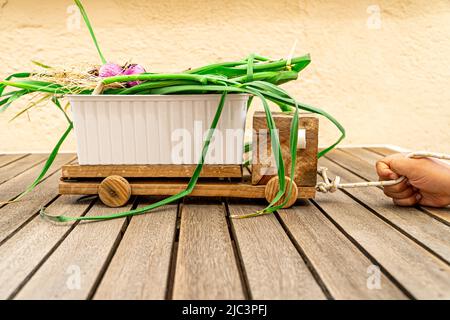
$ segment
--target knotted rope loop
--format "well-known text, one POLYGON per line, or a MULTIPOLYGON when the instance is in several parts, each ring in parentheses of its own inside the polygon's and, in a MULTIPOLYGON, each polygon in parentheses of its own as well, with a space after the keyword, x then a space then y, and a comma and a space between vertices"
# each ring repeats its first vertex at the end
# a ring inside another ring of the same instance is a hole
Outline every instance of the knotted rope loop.
POLYGON ((319 182, 316 186, 316 190, 322 192, 326 193, 329 192, 333 193, 334 192, 339 188, 340 184, 340 177, 336 175, 335 179, 330 182, 330 180, 327 175, 328 168, 324 167, 320 167, 319 169, 318 167, 318 174, 322 177, 323 181, 324 182, 319 182))

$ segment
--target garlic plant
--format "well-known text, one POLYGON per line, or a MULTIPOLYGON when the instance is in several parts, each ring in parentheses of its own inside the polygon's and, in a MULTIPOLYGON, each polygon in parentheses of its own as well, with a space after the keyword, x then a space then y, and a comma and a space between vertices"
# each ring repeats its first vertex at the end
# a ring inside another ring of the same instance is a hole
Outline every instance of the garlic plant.
MULTIPOLYGON (((60 222, 76 220, 103 220, 141 214, 177 200, 190 194, 197 183, 212 136, 220 118, 226 96, 235 93, 247 93, 260 100, 264 108, 271 139, 271 146, 275 159, 279 180, 279 191, 274 199, 264 210, 246 216, 253 216, 275 212, 285 204, 275 205, 284 194, 291 192, 290 185, 286 186, 285 170, 277 131, 268 102, 273 102, 284 112, 293 114, 291 126, 290 143, 292 161, 290 173, 292 182, 295 170, 298 123, 298 113, 300 109, 321 115, 330 120, 342 133, 337 141, 319 153, 319 158, 335 147, 345 136, 345 131, 338 121, 325 111, 297 101, 287 92, 279 87, 283 83, 297 79, 299 74, 310 62, 310 56, 306 55, 286 60, 274 60, 254 54, 240 60, 213 64, 177 73, 147 73, 142 66, 134 64, 122 66, 107 62, 101 51, 86 13, 80 1, 75 0, 85 21, 103 65, 85 71, 73 70, 61 70, 36 62, 43 70, 37 73, 27 72, 13 74, 0 82, 0 111, 4 111, 15 101, 25 96, 33 95, 40 102, 48 98, 63 113, 68 122, 68 127, 52 151, 39 176, 24 192, 11 201, 16 201, 32 190, 42 180, 57 154, 61 145, 73 128, 73 124, 59 100, 68 94, 92 94, 100 87, 104 94, 124 95, 183 94, 199 94, 220 93, 222 96, 203 147, 202 153, 195 171, 186 189, 182 192, 145 207, 108 216, 71 217, 67 216, 47 216, 43 208, 41 213, 51 219, 60 222)), ((26 109, 33 107, 33 101, 26 109)))

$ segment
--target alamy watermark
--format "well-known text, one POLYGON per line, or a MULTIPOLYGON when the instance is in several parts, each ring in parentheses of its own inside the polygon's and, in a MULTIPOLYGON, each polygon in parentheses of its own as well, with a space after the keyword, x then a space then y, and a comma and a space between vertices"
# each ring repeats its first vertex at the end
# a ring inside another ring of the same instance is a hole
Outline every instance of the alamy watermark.
POLYGON ((379 266, 375 265, 370 265, 367 269, 367 273, 368 277, 367 278, 366 285, 369 290, 377 290, 381 289, 381 276, 382 274, 379 266))
POLYGON ((66 21, 66 27, 69 32, 72 32, 76 30, 80 30, 81 28, 81 18, 82 20, 81 14, 77 6, 75 5, 71 5, 67 7, 66 12, 68 15, 66 21))
POLYGON ((69 290, 80 290, 81 288, 81 270, 80 266, 76 265, 71 265, 66 269, 66 273, 68 276, 66 281, 66 285, 69 290))
POLYGON ((367 19, 366 24, 367 28, 373 30, 378 30, 382 28, 381 9, 379 5, 374 4, 368 6, 366 11, 369 16, 367 19))
MULTIPOLYGON (((204 162, 208 164, 239 164, 243 162, 244 148, 244 137, 250 134, 243 129, 234 129, 229 128, 225 129, 215 129, 206 154, 204 162)), ((209 132, 209 130, 203 130, 204 127, 202 121, 194 121, 193 129, 182 128, 178 128, 172 131, 171 136, 171 158, 170 160, 172 164, 188 164, 197 163, 202 153, 202 149, 209 132)), ((278 149, 272 150, 270 139, 270 131, 267 129, 258 129, 258 131, 253 131, 253 139, 251 152, 253 157, 266 162, 264 166, 276 170, 274 158, 278 155, 276 153, 278 149)), ((306 147, 305 136, 305 129, 299 129, 299 140, 297 145, 300 150, 306 147)))

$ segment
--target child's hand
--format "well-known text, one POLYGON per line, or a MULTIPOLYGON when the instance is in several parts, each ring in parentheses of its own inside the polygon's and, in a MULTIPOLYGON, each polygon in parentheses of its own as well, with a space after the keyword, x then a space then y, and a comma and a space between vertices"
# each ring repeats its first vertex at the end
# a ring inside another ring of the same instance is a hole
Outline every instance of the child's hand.
POLYGON ((380 180, 393 180, 405 175, 407 179, 396 185, 384 187, 384 193, 393 199, 394 203, 401 206, 411 206, 417 204, 436 207, 444 207, 450 204, 450 165, 443 162, 428 158, 416 159, 411 159, 406 157, 401 154, 395 154, 382 159, 376 163, 376 167, 380 180))

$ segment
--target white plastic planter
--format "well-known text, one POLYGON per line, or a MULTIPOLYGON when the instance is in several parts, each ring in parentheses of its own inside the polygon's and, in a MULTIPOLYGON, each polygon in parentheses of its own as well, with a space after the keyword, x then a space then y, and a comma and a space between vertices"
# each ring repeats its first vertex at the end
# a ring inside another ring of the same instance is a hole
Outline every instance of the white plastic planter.
MULTIPOLYGON (((198 164, 205 135, 214 117, 221 95, 205 95, 68 95, 73 114, 79 164, 83 165, 133 164, 198 164)), ((241 164, 243 156, 243 144, 247 102, 250 96, 243 94, 228 94, 222 114, 205 160, 206 164, 241 164)))

